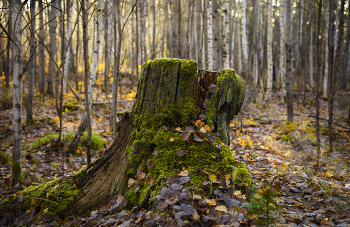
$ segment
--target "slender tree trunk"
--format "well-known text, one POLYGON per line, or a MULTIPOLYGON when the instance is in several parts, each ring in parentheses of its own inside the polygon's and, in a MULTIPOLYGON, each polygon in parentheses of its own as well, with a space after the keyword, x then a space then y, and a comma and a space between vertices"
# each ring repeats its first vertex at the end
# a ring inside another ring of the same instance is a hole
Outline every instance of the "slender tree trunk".
POLYGON ((301 87, 300 86, 300 77, 303 78, 302 61, 302 40, 303 22, 303 9, 302 4, 303 6, 303 0, 299 0, 299 26, 298 43, 299 53, 298 58, 299 56, 298 67, 298 73, 299 71, 298 80, 298 102, 300 97, 299 95, 301 87))
POLYGON ((181 27, 182 27, 181 20, 181 1, 177 1, 175 4, 177 3, 178 7, 177 5, 177 13, 178 15, 177 20, 178 18, 177 25, 178 41, 177 53, 177 57, 180 58, 182 58, 182 44, 181 27))
POLYGON ((109 23, 112 23, 108 20, 109 16, 109 12, 110 10, 109 5, 109 1, 105 1, 104 12, 105 10, 104 17, 104 39, 105 43, 104 50, 105 65, 104 80, 104 86, 106 90, 106 99, 108 99, 108 90, 109 75, 110 61, 110 57, 109 52, 110 54, 109 37, 109 23))
POLYGON ((291 19, 292 9, 292 2, 288 0, 286 2, 286 32, 285 37, 286 35, 286 49, 287 53, 286 58, 286 75, 285 79, 286 87, 286 92, 287 112, 287 117, 288 121, 293 122, 293 100, 292 79, 292 46, 291 31, 292 23, 291 19))
POLYGON ((286 37, 285 32, 286 34, 285 27, 285 1, 287 0, 281 0, 280 3, 280 49, 280 67, 279 67, 281 92, 281 103, 284 103, 285 101, 285 63, 286 49, 286 45, 285 41, 286 37))
POLYGON ((196 59, 198 63, 198 67, 201 68, 203 68, 202 64, 202 47, 203 49, 202 42, 203 44, 202 36, 203 38, 202 29, 202 19, 201 21, 202 15, 202 5, 201 0, 196 0, 196 13, 197 11, 196 18, 196 39, 195 43, 196 47, 196 59))
MULTIPOLYGON (((65 63, 66 50, 65 27, 65 23, 64 25, 65 17, 65 10, 66 12, 65 6, 66 2, 61 0, 59 0, 59 9, 60 7, 59 16, 60 23, 61 41, 61 64, 63 67, 63 71, 65 71, 65 63), (62 6, 63 3, 63 8, 62 6)), ((67 88, 67 84, 65 80, 62 81, 62 86, 61 88, 63 92, 63 96, 65 95, 67 88)), ((56 89, 56 96, 58 96, 58 89, 56 89)), ((58 88, 57 84, 56 87, 57 88, 58 88)), ((58 77, 57 80, 55 81, 58 81, 58 77)), ((57 75, 59 75, 58 73, 57 75)))
POLYGON ((314 8, 313 0, 310 0, 309 5, 309 74, 310 84, 312 88, 313 89, 314 89, 314 85, 313 70, 313 33, 313 29, 312 25, 313 19, 312 13, 313 15, 313 6, 314 8))
MULTIPOLYGON (((241 23, 242 41, 242 47, 243 65, 243 69, 241 73, 245 74, 246 76, 246 72, 245 72, 248 68, 248 46, 247 29, 246 31, 247 26, 246 5, 246 0, 242 0, 241 17, 241 23)), ((271 3, 272 5, 272 2, 271 3)), ((272 14, 272 11, 271 12, 272 14)))
POLYGON ((143 62, 147 61, 146 38, 146 9, 147 0, 142 0, 141 3, 141 35, 141 57, 142 57, 141 61, 143 62))
POLYGON ((171 41, 169 29, 170 26, 169 21, 169 17, 168 4, 169 4, 168 0, 164 0, 164 11, 165 13, 164 18, 164 22, 163 27, 165 28, 166 38, 166 46, 165 57, 169 57, 170 52, 171 54, 171 50, 170 41, 171 41))
POLYGON ((190 26, 191 8, 191 1, 193 0, 184 0, 186 11, 186 37, 185 50, 185 54, 184 52, 185 59, 190 59, 190 31, 191 33, 190 26))
POLYGON ((345 74, 344 72, 343 80, 341 83, 341 88, 345 90, 347 87, 348 78, 350 73, 350 13, 348 13, 348 19, 347 23, 348 27, 347 26, 346 44, 344 54, 345 61, 344 68, 345 74))
MULTIPOLYGON (((267 88, 266 93, 264 106, 268 109, 269 105, 271 99, 271 95, 273 79, 273 74, 272 49, 272 28, 273 30, 272 23, 272 0, 268 0, 268 10, 267 8, 268 18, 267 37, 267 88)), ((288 27, 289 23, 288 25, 286 24, 287 26, 285 27, 288 27)), ((288 34, 287 32, 286 37, 288 34)))
POLYGON ((254 9, 255 16, 255 20, 254 39, 254 43, 255 45, 254 52, 253 75, 253 101, 255 104, 256 100, 257 94, 257 89, 259 74, 259 56, 260 42, 259 43, 260 37, 260 16, 259 18, 260 10, 260 0, 256 0, 258 1, 255 1, 255 11, 254 9))
MULTIPOLYGON (((6 57, 5 74, 5 87, 8 88, 9 88, 10 74, 10 65, 11 61, 10 56, 11 45, 11 40, 9 39, 7 39, 7 46, 6 57)), ((8 33, 11 37, 12 35, 12 10, 11 12, 12 6, 12 1, 8 0, 8 8, 9 6, 8 15, 8 33)))
MULTIPOLYGON (((78 68, 79 62, 78 64, 79 55, 79 51, 80 35, 80 30, 79 21, 80 15, 77 15, 78 19, 77 20, 77 37, 76 49, 75 54, 75 78, 76 90, 79 91, 78 74, 78 68)), ((77 0, 76 6, 77 5, 78 7, 79 3, 79 0, 77 0)))
POLYGON ((53 88, 54 77, 56 74, 55 65, 54 61, 56 61, 57 47, 57 36, 56 32, 57 24, 57 18, 58 0, 53 0, 51 1, 50 20, 49 24, 50 40, 50 48, 53 59, 50 58, 49 62, 48 83, 47 94, 52 95, 54 95, 53 88))
POLYGON ((122 40, 121 19, 120 0, 115 0, 117 5, 114 19, 115 29, 114 33, 115 39, 115 51, 116 55, 114 59, 113 82, 113 103, 112 107, 113 111, 114 111, 112 115, 113 117, 113 138, 116 138, 117 134, 116 126, 117 122, 117 108, 118 90, 119 78, 120 58, 121 46, 122 40), (120 37, 117 37, 117 33, 116 31, 118 28, 118 36, 120 37), (116 23, 118 23, 118 27, 117 28, 116 23))
POLYGON ((29 73, 28 94, 27 101, 26 122, 28 126, 33 120, 33 96, 34 88, 35 58, 36 60, 35 51, 36 50, 35 39, 35 0, 31 0, 30 5, 31 24, 30 25, 31 30, 30 47, 30 52, 29 73))
POLYGON ((212 14, 212 18, 213 40, 213 49, 212 64, 213 70, 218 70, 220 67, 220 50, 219 41, 220 37, 219 36, 219 25, 218 18, 219 20, 218 7, 218 0, 212 0, 212 10, 213 10, 212 14))
MULTIPOLYGON (((328 102, 329 108, 329 120, 328 124, 329 130, 329 151, 332 152, 333 150, 333 136, 332 132, 333 116, 333 108, 334 96, 336 92, 335 87, 335 81, 337 81, 338 65, 339 63, 340 65, 340 52, 342 39, 344 23, 344 10, 345 0, 342 0, 341 3, 340 16, 339 20, 340 18, 339 28, 338 26, 339 31, 336 50, 335 54, 335 58, 333 62, 332 69, 333 67, 332 72, 330 77, 329 90, 329 104, 328 102)), ((334 43, 335 42, 331 41, 329 43, 330 50, 329 48, 330 56, 330 61, 333 60, 333 56, 331 57, 332 52, 331 51, 331 47, 334 43)), ((330 14, 330 22, 334 16, 334 12, 332 16, 332 14, 330 14)), ((330 33, 333 26, 333 28, 336 26, 330 24, 330 33)), ((333 7, 332 8, 332 3, 330 3, 330 11, 332 11, 333 7)), ((331 35, 329 35, 330 41, 331 39, 331 35)), ((330 66, 331 66, 331 62, 330 62, 330 66)))
POLYGON ((155 59, 156 57, 156 25, 157 27, 156 22, 156 18, 155 3, 156 5, 155 0, 153 0, 152 5, 153 22, 153 31, 152 48, 152 59, 155 59))
POLYGON ((137 6, 135 7, 136 23, 136 29, 135 27, 136 32, 135 37, 136 35, 135 40, 136 51, 135 60, 136 75, 137 77, 136 84, 138 83, 139 75, 139 71, 138 67, 139 63, 139 34, 138 36, 139 30, 139 24, 138 19, 139 21, 139 15, 138 10, 139 12, 139 7, 137 6))
POLYGON ((322 12, 322 8, 323 0, 319 0, 318 5, 318 18, 316 31, 317 49, 316 58, 317 56, 317 65, 318 67, 315 80, 316 86, 315 85, 316 105, 316 134, 317 154, 319 155, 321 154, 320 147, 320 130, 319 117, 320 113, 319 98, 319 89, 321 73, 321 56, 320 58, 321 52, 321 44, 322 38, 319 38, 319 34, 321 34, 321 30, 322 12))
POLYGON ((13 130, 12 134, 13 140, 12 161, 11 182, 12 187, 22 178, 21 171, 21 134, 22 126, 21 128, 22 120, 22 33, 23 35, 22 26, 22 13, 20 10, 22 6, 21 0, 13 0, 12 2, 13 6, 11 10, 12 16, 13 34, 13 38, 15 42, 12 46, 13 78, 13 115, 12 124, 13 130))
MULTIPOLYGON (((242 52, 242 47, 241 36, 240 31, 241 33, 241 23, 237 13, 236 22, 236 27, 235 32, 236 30, 237 44, 237 70, 239 74, 242 74, 243 72, 242 52)), ((238 0, 237 3, 237 12, 241 12, 240 2, 238 0)))
MULTIPOLYGON (((131 30, 132 30, 131 49, 131 88, 134 89, 135 81, 134 82, 135 78, 134 72, 135 66, 135 53, 134 49, 135 35, 134 20, 132 20, 132 26, 131 30)), ((135 15, 134 11, 132 11, 131 18, 135 18, 134 13, 135 15)), ((132 0, 132 7, 135 4, 134 1, 135 0, 132 0)), ((161 58, 163 57, 161 56, 160 56, 161 58)))
MULTIPOLYGON (((45 49, 44 45, 40 44, 39 44, 38 48, 39 54, 39 88, 40 94, 42 94, 44 93, 45 81, 45 49)), ((39 26, 40 28, 39 33, 41 37, 44 37, 44 27, 43 23, 44 19, 43 12, 43 7, 42 0, 39 0, 39 4, 38 6, 40 14, 39 15, 39 26)))
POLYGON ((194 43, 195 33, 196 33, 194 28, 195 24, 194 18, 195 12, 195 1, 197 0, 191 0, 191 12, 190 17, 191 15, 190 28, 190 34, 191 32, 189 43, 189 58, 187 59, 194 59, 195 53, 195 46, 194 48, 195 41, 194 43))
POLYGON ((224 68, 230 68, 230 62, 229 54, 230 56, 229 43, 229 38, 230 30, 229 32, 230 22, 230 2, 229 0, 225 0, 224 9, 224 47, 224 68))
POLYGON ((207 51, 208 59, 208 69, 210 70, 214 70, 213 59, 213 7, 212 3, 213 4, 212 0, 210 0, 208 1, 207 14, 207 31, 208 49, 208 53, 207 51))
POLYGON ((234 0, 232 4, 233 4, 232 10, 233 12, 233 20, 231 24, 232 30, 231 28, 230 34, 231 32, 231 42, 230 63, 230 68, 234 68, 235 64, 235 56, 236 52, 235 45, 236 38, 235 34, 236 22, 237 19, 235 15, 236 11, 236 5, 235 0, 234 0))
POLYGON ((328 96, 328 87, 329 69, 329 45, 328 47, 329 41, 329 28, 330 20, 329 22, 330 10, 330 6, 329 1, 331 0, 325 0, 325 31, 326 29, 325 36, 325 48, 324 67, 323 87, 323 96, 327 98, 328 96))

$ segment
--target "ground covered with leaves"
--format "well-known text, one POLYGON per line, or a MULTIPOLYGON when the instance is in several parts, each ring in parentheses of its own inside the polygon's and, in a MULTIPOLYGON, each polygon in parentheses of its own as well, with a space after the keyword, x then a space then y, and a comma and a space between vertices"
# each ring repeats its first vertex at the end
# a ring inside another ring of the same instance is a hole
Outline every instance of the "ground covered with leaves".
MULTIPOLYGON (((4 225, 77 226, 187 226, 208 226, 219 225, 242 226, 266 225, 273 223, 278 226, 350 226, 350 172, 348 168, 350 161, 350 124, 346 118, 350 93, 337 93, 334 110, 336 123, 334 133, 335 139, 334 150, 328 153, 328 130, 327 121, 321 120, 321 155, 316 154, 315 122, 313 97, 308 97, 309 101, 304 108, 298 99, 294 98, 294 124, 286 121, 286 106, 273 100, 268 108, 263 108, 260 101, 254 104, 249 96, 252 92, 247 91, 247 96, 241 111, 230 125, 231 142, 230 147, 236 159, 244 162, 250 171, 253 181, 257 187, 255 192, 248 195, 240 190, 220 188, 212 191, 212 198, 203 198, 186 190, 182 187, 190 180, 186 169, 170 177, 157 196, 153 208, 136 208, 127 210, 128 202, 125 198, 121 197, 106 201, 100 209, 81 217, 69 217, 63 220, 57 215, 52 215, 47 211, 38 212, 30 207, 46 201, 30 201, 29 209, 19 208, 14 215, 6 215, 6 210, 1 210, 0 226, 4 225)), ((58 150, 50 149, 57 139, 59 123, 54 100, 37 96, 35 100, 34 123, 29 126, 25 125, 25 105, 23 109, 22 152, 23 181, 13 187, 9 187, 11 172, 12 128, 12 111, 8 95, 1 93, 0 121, 0 204, 12 199, 17 199, 20 205, 24 200, 19 191, 33 185, 35 186, 62 177, 67 177, 86 166, 86 158, 84 136, 76 154, 67 154, 65 146, 58 150)), ((95 93, 97 99, 92 111, 93 143, 93 161, 97 160, 112 142, 110 126, 109 106, 103 93, 95 93)), ((68 94, 65 99, 63 131, 64 143, 68 145, 81 120, 84 104, 68 94)), ((135 93, 129 89, 121 88, 122 101, 118 104, 120 112, 131 110, 135 93)), ((327 101, 321 98, 321 118, 328 119, 327 101)), ((226 180, 234 181, 235 175, 225 176, 226 180)), ((272 98, 279 100, 277 93, 272 98)))

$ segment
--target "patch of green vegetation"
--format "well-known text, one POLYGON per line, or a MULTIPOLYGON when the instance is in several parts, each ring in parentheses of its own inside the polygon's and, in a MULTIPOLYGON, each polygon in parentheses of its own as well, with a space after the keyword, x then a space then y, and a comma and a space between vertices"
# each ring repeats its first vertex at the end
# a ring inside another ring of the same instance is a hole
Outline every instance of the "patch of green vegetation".
POLYGON ((249 203, 244 205, 248 208, 248 213, 252 215, 257 215, 257 222, 263 226, 268 226, 271 224, 275 223, 276 217, 278 216, 279 210, 280 209, 277 203, 276 198, 277 194, 276 190, 273 187, 269 186, 265 188, 263 188, 258 190, 257 193, 252 196, 251 195, 250 201, 249 203))
POLYGON ((281 140, 285 142, 289 142, 291 139, 289 135, 281 135, 281 140))
POLYGON ((0 163, 3 164, 11 163, 12 162, 12 158, 11 155, 8 154, 2 151, 0 151, 0 163))
POLYGON ((72 111, 77 110, 80 108, 74 104, 70 102, 66 103, 63 107, 64 110, 67 110, 65 109, 72 111))
MULTIPOLYGON (((106 139, 98 134, 93 133, 92 135, 91 142, 91 149, 97 150, 101 148, 103 148, 107 141, 106 139)), ((59 135, 56 133, 54 134, 50 134, 46 136, 40 138, 36 141, 32 143, 31 148, 38 148, 43 144, 50 142, 51 139, 57 139, 59 135)), ((71 132, 67 133, 63 133, 63 140, 68 139, 68 142, 71 142, 73 139, 75 135, 75 133, 71 132)), ((80 143, 79 146, 81 146, 86 143, 87 136, 87 132, 85 131, 82 137, 81 145, 80 143)))

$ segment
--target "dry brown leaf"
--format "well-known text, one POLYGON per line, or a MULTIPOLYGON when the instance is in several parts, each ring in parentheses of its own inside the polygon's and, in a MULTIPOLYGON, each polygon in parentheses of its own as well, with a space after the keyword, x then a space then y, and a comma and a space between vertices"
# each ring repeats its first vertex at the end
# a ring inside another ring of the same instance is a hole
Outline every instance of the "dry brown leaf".
POLYGON ((183 140, 189 142, 187 140, 190 136, 191 135, 191 131, 187 130, 186 131, 181 134, 181 135, 183 139, 183 140))

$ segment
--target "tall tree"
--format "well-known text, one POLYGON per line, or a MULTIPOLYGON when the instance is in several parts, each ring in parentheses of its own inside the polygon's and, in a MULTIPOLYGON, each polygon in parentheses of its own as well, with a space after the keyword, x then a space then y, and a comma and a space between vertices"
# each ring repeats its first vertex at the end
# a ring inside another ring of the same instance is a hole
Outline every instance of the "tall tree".
POLYGON ((220 40, 219 33, 219 24, 218 19, 219 21, 218 4, 218 0, 212 0, 212 20, 213 38, 213 49, 212 64, 213 70, 218 70, 220 67, 220 51, 219 38, 220 40))
POLYGON ((152 4, 151 8, 152 6, 153 22, 153 33, 152 38, 153 36, 152 43, 152 59, 155 59, 156 57, 156 25, 157 27, 156 22, 156 8, 155 4, 156 6, 155 0, 153 0, 152 4))
MULTIPOLYGON (((131 47, 131 60, 130 58, 131 64, 131 86, 133 90, 134 88, 134 83, 135 85, 134 78, 135 78, 134 74, 135 64, 134 66, 135 60, 135 53, 134 48, 135 36, 134 19, 131 20, 132 24, 131 28, 132 32, 131 47)), ((133 19, 134 17, 134 11, 132 11, 131 16, 133 19)), ((132 5, 134 5, 134 0, 132 0, 132 5)), ((161 58, 163 57, 161 56, 160 56, 161 58)))
POLYGON ((286 35, 286 52, 287 50, 286 59, 286 75, 285 80, 286 92, 287 112, 287 117, 288 121, 293 122, 293 100, 292 79, 292 44, 291 31, 292 23, 291 19, 292 9, 292 1, 287 0, 286 3, 286 35))
MULTIPOLYGON (((43 94, 45 85, 44 86, 45 78, 45 49, 44 45, 40 43, 38 47, 39 63, 38 65, 39 69, 39 88, 40 94, 43 94)), ((44 26, 43 5, 42 0, 39 0, 38 4, 39 12, 39 29, 40 27, 39 33, 40 37, 44 37, 44 26)))
POLYGON ((182 41, 181 28, 182 27, 181 20, 181 1, 178 1, 174 4, 177 4, 177 16, 178 14, 177 19, 178 19, 177 24, 178 41, 177 52, 177 56, 178 58, 182 58, 182 43, 181 39, 182 41))
POLYGON ((254 51, 253 56, 254 54, 253 61, 253 102, 256 102, 257 92, 257 87, 259 75, 260 68, 259 67, 259 62, 260 44, 260 10, 261 4, 260 0, 256 0, 258 1, 255 1, 254 14, 255 18, 254 20, 255 24, 254 33, 254 51))
POLYGON ((323 95, 324 97, 328 97, 328 86, 329 68, 329 45, 328 47, 329 41, 329 27, 330 23, 329 21, 330 11, 329 13, 330 7, 329 0, 325 0, 325 28, 326 32, 325 33, 325 38, 324 57, 324 68, 323 87, 323 95))
POLYGON ((13 5, 11 11, 12 15, 13 35, 14 45, 12 45, 13 78, 13 84, 12 82, 13 90, 13 117, 12 121, 13 129, 12 133, 13 141, 12 159, 11 182, 12 186, 16 184, 20 180, 22 176, 21 171, 21 147, 22 113, 22 36, 23 32, 22 27, 22 5, 21 0, 13 0, 12 3, 13 5))
POLYGON ((51 57, 49 61, 48 81, 47 94, 52 95, 54 94, 53 89, 54 75, 56 75, 55 71, 55 65, 54 61, 56 61, 57 47, 57 36, 56 32, 57 24, 57 18, 58 0, 53 0, 51 1, 50 20, 49 24, 50 42, 50 49, 53 60, 51 57))
POLYGON ((140 16, 141 22, 141 33, 142 35, 140 36, 141 40, 141 62, 143 62, 147 61, 146 43, 146 8, 147 0, 142 0, 141 3, 141 18, 140 16))
MULTIPOLYGON (((5 78, 5 87, 9 88, 10 74, 10 65, 11 61, 10 57, 11 41, 10 39, 7 39, 7 49, 6 53, 5 78)), ((8 33, 11 37, 12 35, 12 14, 11 10, 12 6, 11 1, 8 1, 8 9, 9 7, 8 14, 8 33)))
POLYGON ((109 37, 110 29, 109 24, 111 24, 111 21, 109 21, 109 17, 110 11, 109 1, 105 1, 104 8, 104 45, 105 43, 104 50, 104 60, 105 65, 104 78, 104 86, 106 90, 106 96, 107 100, 109 98, 108 96, 109 90, 108 92, 109 87, 108 86, 109 82, 109 78, 110 60, 110 54, 111 48, 109 40, 111 38, 109 37))
POLYGON ((340 84, 341 85, 341 89, 345 90, 347 88, 347 84, 350 72, 350 7, 348 7, 348 11, 347 16, 348 14, 347 21, 347 29, 346 40, 346 44, 344 52, 345 63, 344 66, 344 72, 345 72, 343 76, 342 81, 340 84))
POLYGON ((196 39, 195 43, 196 47, 196 59, 198 63, 198 67, 201 68, 203 68, 202 64, 203 64, 202 58, 203 42, 203 38, 202 40, 203 35, 202 28, 202 6, 201 0, 196 0, 196 39))
POLYGON ((310 0, 309 5, 309 76, 310 84, 312 88, 313 89, 314 89, 313 66, 314 66, 313 63, 313 24, 312 26, 313 18, 313 0, 310 0))
MULTIPOLYGON (((267 85, 265 98, 264 107, 268 107, 270 102, 272 89, 273 77, 273 62, 272 56, 273 58, 272 49, 272 28, 273 30, 272 23, 272 0, 268 0, 267 11, 268 16, 267 39, 267 85)), ((286 33, 287 37, 288 33, 286 33)), ((286 26, 288 27, 287 23, 286 26)))
MULTIPOLYGON (((332 152, 333 150, 333 136, 332 132, 333 116, 333 112, 334 96, 336 91, 335 88, 335 81, 337 81, 338 67, 338 63, 340 63, 340 54, 343 31, 345 15, 344 17, 344 10, 345 0, 341 0, 341 7, 339 17, 340 20, 338 30, 339 28, 339 33, 337 36, 337 43, 335 55, 335 59, 332 55, 332 48, 334 49, 334 42, 335 41, 331 40, 331 34, 329 34, 329 47, 329 55, 330 53, 329 65, 332 66, 332 70, 330 75, 329 76, 329 92, 328 111, 329 115, 328 119, 329 135, 329 151, 332 152), (331 62, 332 59, 332 64, 331 62)), ((334 18, 334 14, 333 7, 337 4, 335 3, 330 3, 330 11, 333 11, 333 15, 331 12, 330 15, 330 23, 333 18, 334 18)), ((329 32, 332 32, 331 29, 335 29, 335 25, 331 26, 331 23, 329 32)))
POLYGON ((280 59, 279 57, 280 63, 279 71, 280 77, 279 75, 280 79, 281 85, 280 83, 281 89, 281 103, 284 103, 285 101, 285 66, 286 46, 285 41, 286 37, 286 33, 285 28, 286 30, 285 23, 285 1, 287 0, 281 0, 280 3, 280 49, 280 59))
MULTIPOLYGON (((241 23, 242 41, 242 48, 243 66, 243 70, 241 73, 247 74, 246 73, 245 71, 248 69, 248 46, 247 29, 247 18, 246 13, 247 7, 246 0, 242 0, 241 17, 241 23)), ((271 3, 272 5, 272 2, 271 3)))
POLYGON ((208 69, 210 70, 214 70, 212 55, 213 57, 213 15, 212 0, 210 0, 208 1, 207 12, 207 31, 208 49, 207 53, 208 57, 208 69))
POLYGON ((28 93, 27 104, 26 119, 26 123, 29 125, 33 120, 33 100, 34 84, 35 58, 35 53, 36 49, 35 40, 35 11, 35 0, 31 0, 30 5, 31 24, 30 25, 31 34, 30 43, 30 53, 29 74, 28 93))
POLYGON ((229 41, 230 29, 229 31, 230 23, 230 2, 229 0, 225 0, 224 9, 224 68, 230 68, 230 60, 229 56, 230 54, 229 45, 229 41))

